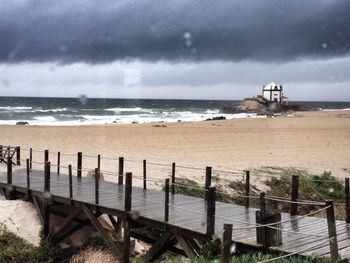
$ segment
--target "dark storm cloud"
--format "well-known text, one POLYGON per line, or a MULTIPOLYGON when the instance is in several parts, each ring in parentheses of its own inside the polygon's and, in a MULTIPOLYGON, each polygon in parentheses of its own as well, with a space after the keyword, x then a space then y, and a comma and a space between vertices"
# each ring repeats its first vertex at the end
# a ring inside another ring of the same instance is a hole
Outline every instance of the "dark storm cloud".
POLYGON ((72 1, 68 0, 56 1, 23 0, 19 1, 0 0, 0 61, 5 62, 36 61, 59 61, 65 63, 80 61, 91 63, 102 63, 117 60, 139 59, 152 61, 163 60, 216 60, 233 61, 244 60, 267 61, 286 61, 304 57, 330 57, 350 53, 350 1, 342 0, 337 1, 325 0, 262 0, 245 1, 241 0, 199 1, 182 0, 164 1, 139 0, 109 1, 94 1, 90 0, 72 1))

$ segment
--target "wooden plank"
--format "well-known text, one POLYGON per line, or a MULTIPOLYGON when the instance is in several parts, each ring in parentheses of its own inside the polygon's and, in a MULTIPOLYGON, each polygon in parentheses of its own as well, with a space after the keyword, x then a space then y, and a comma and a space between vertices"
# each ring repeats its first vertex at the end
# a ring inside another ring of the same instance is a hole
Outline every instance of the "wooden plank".
POLYGON ((40 220, 43 225, 44 223, 44 219, 43 212, 40 205, 38 199, 37 201, 37 197, 34 196, 32 197, 34 205, 36 209, 40 220))

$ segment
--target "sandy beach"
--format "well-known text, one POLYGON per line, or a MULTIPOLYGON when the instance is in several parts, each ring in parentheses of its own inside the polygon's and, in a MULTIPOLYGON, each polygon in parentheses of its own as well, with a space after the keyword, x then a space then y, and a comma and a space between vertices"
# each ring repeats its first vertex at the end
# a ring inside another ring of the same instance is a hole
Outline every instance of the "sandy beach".
MULTIPOLYGON (((288 117, 225 120, 188 123, 171 123, 149 124, 76 126, 0 126, 0 132, 3 145, 18 145, 22 147, 22 158, 28 158, 28 149, 32 146, 34 153, 34 161, 43 162, 43 149, 49 149, 51 163, 56 164, 58 150, 62 153, 62 167, 69 164, 76 165, 76 154, 79 150, 86 156, 95 156, 100 153, 102 157, 125 157, 125 171, 129 171, 136 175, 142 176, 142 160, 146 159, 148 163, 148 177, 163 178, 170 174, 172 162, 184 166, 203 168, 210 166, 217 170, 223 170, 234 171, 259 168, 265 166, 293 167, 307 170, 312 173, 320 174, 324 171, 331 171, 332 175, 342 178, 350 175, 350 111, 324 111, 322 112, 300 112, 288 117), (166 164, 170 166, 154 165, 150 163, 166 164)), ((185 176, 199 180, 204 180, 204 170, 186 169, 178 167, 176 175, 185 176)), ((101 171, 117 171, 117 160, 102 159, 101 171)), ((97 166, 96 159, 91 157, 83 157, 83 165, 84 169, 92 169, 97 166)), ((34 164, 36 168, 41 168, 42 164, 34 164)), ((230 179, 228 174, 219 175, 230 179)), ((113 180, 113 176, 104 176, 113 180)), ((65 172, 63 167, 60 171, 65 172)))

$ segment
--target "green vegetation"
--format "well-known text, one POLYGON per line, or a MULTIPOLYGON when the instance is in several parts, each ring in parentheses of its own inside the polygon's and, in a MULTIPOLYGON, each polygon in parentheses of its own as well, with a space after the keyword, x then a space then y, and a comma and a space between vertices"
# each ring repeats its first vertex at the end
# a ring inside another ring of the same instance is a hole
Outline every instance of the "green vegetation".
POLYGON ((203 186, 201 186, 195 181, 190 179, 184 178, 176 178, 176 182, 178 185, 175 185, 175 193, 184 195, 197 197, 202 198, 204 198, 205 192, 205 191, 199 188, 203 188, 203 186), (191 186, 194 188, 188 187, 179 186, 181 185, 191 186))
POLYGON ((71 247, 67 249, 62 249, 58 246, 53 245, 49 242, 42 242, 40 246, 36 247, 28 243, 24 240, 8 231, 2 226, 0 226, 0 262, 3 263, 46 263, 58 263, 70 262, 70 259, 75 255, 92 247, 103 251, 107 249, 105 244, 101 238, 95 238, 87 240, 83 246, 78 248, 76 247, 71 247))

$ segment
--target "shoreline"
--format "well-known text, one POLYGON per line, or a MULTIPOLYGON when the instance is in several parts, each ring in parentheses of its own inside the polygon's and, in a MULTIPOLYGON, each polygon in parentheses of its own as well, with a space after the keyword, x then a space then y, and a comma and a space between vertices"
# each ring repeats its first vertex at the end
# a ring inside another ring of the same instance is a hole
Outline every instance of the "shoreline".
MULTIPOLYGON (((332 171, 332 175, 342 178, 350 175, 350 162, 348 158, 350 154, 350 111, 319 111, 315 112, 296 112, 294 116, 283 116, 275 118, 249 118, 228 120, 172 123, 124 124, 108 124, 69 126, 51 126, 31 125, 27 126, 13 125, 0 125, 0 131, 3 145, 18 145, 22 147, 22 158, 28 158, 28 153, 25 149, 32 148, 36 151, 33 156, 34 160, 42 162, 44 149, 50 149, 50 158, 55 164, 57 151, 70 154, 70 156, 62 156, 61 165, 66 166, 70 164, 76 165, 76 153, 80 151, 89 156, 116 157, 122 156, 131 161, 125 163, 125 171, 130 171, 138 176, 142 175, 142 162, 145 158, 149 162, 170 165, 166 166, 148 165, 149 177, 164 178, 171 173, 171 162, 184 166, 202 167, 204 171, 177 169, 178 175, 197 180, 203 180, 206 166, 211 166, 217 170, 242 171, 246 169, 257 169, 265 166, 292 167, 306 170, 312 173, 319 174, 325 171, 332 171)), ((108 171, 117 171, 117 160, 102 160, 101 169, 108 171)), ((95 168, 97 161, 88 156, 83 161, 86 168, 91 170, 95 168)), ((218 175, 225 178, 230 176, 218 175)))

